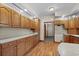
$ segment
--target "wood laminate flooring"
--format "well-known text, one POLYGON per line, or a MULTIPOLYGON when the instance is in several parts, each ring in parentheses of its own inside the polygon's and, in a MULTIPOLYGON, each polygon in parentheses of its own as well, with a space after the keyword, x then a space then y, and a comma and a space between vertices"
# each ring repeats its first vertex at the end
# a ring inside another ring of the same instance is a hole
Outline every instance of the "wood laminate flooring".
POLYGON ((25 55, 28 56, 58 56, 59 54, 58 53, 58 49, 57 49, 59 44, 60 43, 58 43, 51 41, 44 41, 46 42, 41 42, 34 48, 27 54, 25 55))

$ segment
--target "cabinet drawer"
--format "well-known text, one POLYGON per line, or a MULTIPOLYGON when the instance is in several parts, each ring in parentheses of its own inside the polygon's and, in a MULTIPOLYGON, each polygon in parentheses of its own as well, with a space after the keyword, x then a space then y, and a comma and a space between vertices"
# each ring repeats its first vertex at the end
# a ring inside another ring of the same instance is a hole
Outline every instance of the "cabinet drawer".
POLYGON ((8 47, 11 46, 16 46, 16 41, 11 41, 13 42, 10 42, 2 44, 2 48, 8 47))

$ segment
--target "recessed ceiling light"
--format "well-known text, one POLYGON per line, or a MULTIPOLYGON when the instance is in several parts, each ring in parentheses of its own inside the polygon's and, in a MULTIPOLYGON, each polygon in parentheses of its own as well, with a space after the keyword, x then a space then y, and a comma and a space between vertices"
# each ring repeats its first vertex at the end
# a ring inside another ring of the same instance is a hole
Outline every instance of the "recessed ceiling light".
POLYGON ((24 9, 24 11, 29 11, 26 9, 24 9))
POLYGON ((49 11, 54 11, 54 9, 55 8, 51 7, 50 6, 49 11))
POLYGON ((64 15, 61 17, 64 18, 66 16, 64 15))
POLYGON ((23 10, 20 10, 20 12, 23 12, 23 10))

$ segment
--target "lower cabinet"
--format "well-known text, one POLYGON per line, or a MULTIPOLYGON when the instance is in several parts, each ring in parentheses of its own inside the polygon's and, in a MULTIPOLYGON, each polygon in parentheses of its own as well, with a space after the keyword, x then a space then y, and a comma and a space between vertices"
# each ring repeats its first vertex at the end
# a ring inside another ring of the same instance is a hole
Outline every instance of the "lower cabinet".
POLYGON ((26 41, 26 53, 32 49, 30 48, 32 48, 39 43, 39 39, 36 38, 39 36, 35 35, 37 36, 32 36, 27 38, 26 41))
POLYGON ((10 42, 2 44, 0 44, 0 56, 22 56, 26 54, 36 45, 38 45, 36 44, 40 41, 39 40, 37 35, 33 36, 32 36, 21 39, 10 42))
POLYGON ((20 39, 22 40, 17 40, 17 56, 21 56, 25 54, 25 49, 26 51, 25 46, 25 39, 20 39))
POLYGON ((16 41, 12 41, 14 42, 10 42, 8 43, 2 44, 2 56, 16 56, 16 41))
POLYGON ((70 42, 69 37, 70 39, 69 35, 65 35, 64 38, 64 42, 70 42))
POLYGON ((65 36, 64 38, 64 42, 73 43, 79 43, 79 38, 78 37, 70 36, 65 36))

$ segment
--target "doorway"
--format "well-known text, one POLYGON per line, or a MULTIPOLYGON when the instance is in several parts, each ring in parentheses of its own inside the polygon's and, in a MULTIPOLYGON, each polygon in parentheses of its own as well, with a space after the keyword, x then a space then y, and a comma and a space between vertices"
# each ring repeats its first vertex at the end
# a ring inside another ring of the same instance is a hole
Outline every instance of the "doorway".
POLYGON ((54 24, 51 22, 44 22, 44 40, 47 41, 54 41, 54 24))

